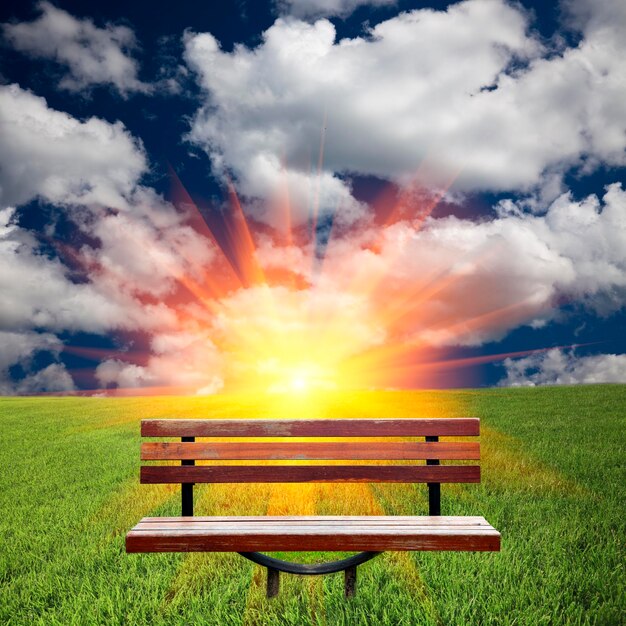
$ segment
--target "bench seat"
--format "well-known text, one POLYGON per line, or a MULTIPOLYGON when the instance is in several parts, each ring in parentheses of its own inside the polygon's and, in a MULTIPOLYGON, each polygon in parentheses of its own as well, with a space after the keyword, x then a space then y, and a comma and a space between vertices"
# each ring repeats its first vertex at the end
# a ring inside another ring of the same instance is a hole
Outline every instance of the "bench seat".
POLYGON ((145 517, 126 535, 126 552, 164 552, 223 551, 251 552, 258 551, 375 551, 397 550, 496 551, 500 550, 500 534, 483 517, 475 516, 223 516, 208 517, 197 516, 193 517, 145 517))

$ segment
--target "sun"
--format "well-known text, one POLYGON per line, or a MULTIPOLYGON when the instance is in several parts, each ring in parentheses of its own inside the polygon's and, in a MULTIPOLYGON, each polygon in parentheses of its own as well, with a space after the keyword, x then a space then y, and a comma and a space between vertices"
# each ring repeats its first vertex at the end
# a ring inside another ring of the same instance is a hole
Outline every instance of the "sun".
POLYGON ((308 390, 308 382, 306 376, 299 374, 295 374, 291 379, 290 384, 290 388, 292 392, 298 393, 302 393, 308 390))
POLYGON ((265 363, 262 368, 266 375, 261 380, 260 390, 264 390, 269 393, 302 395, 311 392, 329 391, 337 388, 335 374, 331 368, 313 362, 282 362, 275 360, 270 363, 265 363))

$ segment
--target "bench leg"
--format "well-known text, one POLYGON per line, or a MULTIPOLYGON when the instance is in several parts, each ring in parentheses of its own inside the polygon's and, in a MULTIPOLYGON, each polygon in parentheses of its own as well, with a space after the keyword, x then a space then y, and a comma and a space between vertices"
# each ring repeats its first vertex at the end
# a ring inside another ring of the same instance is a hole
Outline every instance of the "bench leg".
POLYGON ((280 574, 279 570, 267 567, 267 590, 266 594, 267 598, 277 597, 279 590, 279 574, 280 574))
POLYGON ((345 580, 345 595, 347 598, 354 597, 356 592, 357 574, 357 566, 352 566, 344 570, 345 580))

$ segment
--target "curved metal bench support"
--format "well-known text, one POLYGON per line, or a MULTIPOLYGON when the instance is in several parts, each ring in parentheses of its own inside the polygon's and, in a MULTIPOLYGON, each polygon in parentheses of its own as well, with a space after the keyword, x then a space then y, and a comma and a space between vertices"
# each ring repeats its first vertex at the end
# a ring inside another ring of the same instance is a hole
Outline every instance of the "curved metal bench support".
POLYGON ((312 565, 307 565, 303 563, 294 563, 290 561, 284 561, 260 552, 240 552, 241 556, 257 564, 267 568, 267 598, 273 598, 277 596, 280 583, 280 572, 286 572, 290 574, 302 574, 306 576, 316 576, 322 574, 332 574, 343 571, 345 578, 344 587, 347 598, 352 598, 356 592, 356 567, 383 553, 381 552, 361 552, 345 559, 312 565))
POLYGON ((321 575, 339 572, 366 562, 383 553, 366 551, 352 556, 345 559, 319 564, 308 565, 281 560, 258 552, 239 552, 240 555, 247 559, 267 568, 288 573, 304 575, 321 575))
POLYGON ((344 571, 345 579, 345 597, 354 597, 356 590, 356 578, 357 566, 370 560, 383 552, 366 551, 345 559, 319 564, 310 565, 285 561, 257 552, 238 552, 243 557, 267 568, 267 598, 278 596, 279 586, 279 571, 303 575, 322 575, 344 571))

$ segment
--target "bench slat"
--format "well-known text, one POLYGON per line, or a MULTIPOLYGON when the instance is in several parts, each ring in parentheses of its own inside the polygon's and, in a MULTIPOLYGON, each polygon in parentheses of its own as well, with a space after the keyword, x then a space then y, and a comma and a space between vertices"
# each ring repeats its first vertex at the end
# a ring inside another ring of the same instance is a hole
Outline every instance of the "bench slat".
MULTIPOLYGON (((329 531, 333 528, 351 528, 358 530, 365 528, 386 528, 390 526, 394 528, 411 530, 415 528, 416 524, 411 522, 398 523, 394 520, 387 519, 373 522, 352 520, 344 521, 337 520, 328 522, 316 521, 297 521, 298 527, 316 529, 323 528, 329 531)), ((161 532, 171 530, 185 531, 190 530, 202 530, 206 527, 207 521, 181 522, 150 522, 140 523, 132 530, 148 532, 161 532)), ((220 522, 211 522, 211 528, 232 529, 238 532, 244 532, 251 529, 255 530, 259 528, 259 521, 245 522, 241 520, 233 521, 227 519, 220 522)), ((440 522, 433 524, 426 523, 421 526, 436 526, 442 528, 474 528, 479 530, 487 526, 483 524, 445 524, 440 522)), ((278 522, 272 522, 271 527, 275 529, 290 528, 297 522, 282 520, 278 522)))
POLYGON ((200 419, 147 419, 141 421, 141 435, 152 437, 170 436, 175 437, 332 437, 451 436, 479 436, 480 420, 476 418, 402 418, 400 419, 312 419, 284 420, 249 419, 242 420, 200 419))
POLYGON ((452 460, 480 460, 480 443, 474 442, 377 442, 274 442, 208 443, 150 442, 141 444, 141 460, 330 460, 420 460, 429 459, 452 460))
POLYGON ((394 517, 378 517, 370 521, 339 525, 311 517, 304 525, 301 519, 279 524, 270 524, 250 517, 246 522, 223 521, 219 522, 180 521, 173 523, 174 528, 160 528, 151 523, 140 525, 128 533, 126 540, 127 552, 214 551, 285 551, 320 550, 338 551, 369 550, 377 551, 394 550, 500 550, 500 534, 483 519, 484 524, 479 525, 466 522, 467 518, 447 518, 445 523, 428 523, 432 518, 415 518, 412 524, 406 517, 399 521, 394 517))
MULTIPOLYGON (((319 522, 340 523, 388 521, 391 516, 347 516, 337 515, 325 516, 321 515, 309 516, 286 515, 284 516, 205 516, 183 517, 178 516, 170 517, 145 517, 137 524, 136 528, 142 527, 149 524, 173 523, 184 524, 190 524, 198 522, 209 523, 215 523, 228 522, 232 523, 245 522, 269 523, 282 522, 313 523, 319 522)), ((394 516, 390 518, 400 524, 409 523, 415 525, 483 525, 490 526, 483 516, 394 516)))
POLYGON ((424 465, 420 466, 404 465, 389 466, 383 465, 284 466, 266 466, 246 465, 244 466, 142 466, 140 470, 140 479, 142 483, 151 484, 175 483, 269 483, 314 482, 403 482, 476 483, 480 482, 480 467, 467 465, 454 466, 446 465, 424 465))

